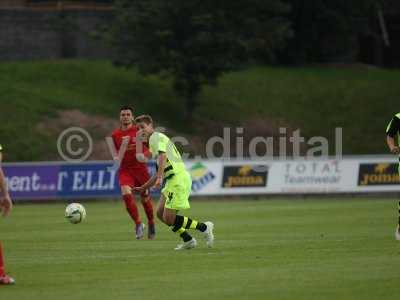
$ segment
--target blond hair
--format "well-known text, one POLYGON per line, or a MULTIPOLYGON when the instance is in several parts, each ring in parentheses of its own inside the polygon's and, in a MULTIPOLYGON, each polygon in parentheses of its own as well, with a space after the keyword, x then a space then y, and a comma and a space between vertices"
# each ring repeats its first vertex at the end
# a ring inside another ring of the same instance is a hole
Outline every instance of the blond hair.
POLYGON ((135 121, 136 123, 143 122, 147 124, 153 124, 153 121, 151 116, 149 115, 141 115, 137 117, 136 116, 135 121))

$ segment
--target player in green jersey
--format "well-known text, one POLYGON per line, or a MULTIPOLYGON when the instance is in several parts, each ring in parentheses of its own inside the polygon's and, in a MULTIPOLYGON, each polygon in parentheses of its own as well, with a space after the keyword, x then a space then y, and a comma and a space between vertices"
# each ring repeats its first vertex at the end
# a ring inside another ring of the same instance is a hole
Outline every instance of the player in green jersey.
MULTIPOLYGON (((400 113, 395 114, 387 126, 386 131, 386 141, 389 148, 390 152, 396 155, 400 155, 399 141, 400 143, 400 113), (397 146, 396 143, 395 138, 397 138, 397 146)), ((400 201, 398 204, 398 210, 399 215, 398 224, 395 234, 395 238, 400 241, 400 201)), ((399 165, 399 175, 400 173, 400 163, 399 165)))
POLYGON ((197 241, 188 233, 187 229, 195 229, 201 232, 204 236, 207 246, 212 247, 214 239, 213 231, 214 225, 212 222, 208 222, 202 223, 179 214, 178 211, 190 208, 189 199, 192 183, 190 175, 186 170, 185 165, 178 150, 172 141, 164 134, 154 130, 152 118, 148 115, 141 115, 134 120, 140 129, 143 136, 149 144, 150 151, 153 157, 157 159, 157 173, 147 182, 142 186, 135 189, 139 191, 145 190, 153 186, 159 188, 164 182, 164 186, 161 191, 161 195, 157 211, 157 215, 160 220, 167 225, 183 239, 183 243, 178 245, 174 250, 190 249, 196 247, 197 241))

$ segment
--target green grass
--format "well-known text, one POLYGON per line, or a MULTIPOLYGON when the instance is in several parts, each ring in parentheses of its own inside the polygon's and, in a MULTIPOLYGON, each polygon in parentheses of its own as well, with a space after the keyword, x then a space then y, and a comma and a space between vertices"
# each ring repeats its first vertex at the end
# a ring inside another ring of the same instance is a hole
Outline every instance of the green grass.
MULTIPOLYGON (((118 112, 121 105, 128 103, 137 105, 137 113, 154 112, 152 108, 157 107, 169 100, 169 105, 178 112, 180 105, 174 102, 173 94, 168 83, 153 77, 144 78, 133 71, 113 67, 111 63, 99 61, 38 61, 36 62, 16 62, 0 64, 0 88, 2 92, 0 96, 0 117, 2 124, 0 131, 1 142, 8 148, 7 156, 9 160, 29 161, 44 160, 54 156, 56 152, 56 143, 57 135, 51 134, 50 136, 37 130, 37 124, 46 118, 57 116, 57 111, 69 109, 78 109, 86 113, 118 118, 118 112)), ((155 116, 161 116, 156 112, 155 116)))
POLYGON ((223 116, 224 121, 240 124, 251 118, 274 120, 283 127, 300 128, 303 136, 307 138, 314 136, 323 136, 328 138, 332 152, 335 139, 335 127, 343 127, 343 153, 348 154, 356 154, 387 153, 384 141, 386 125, 398 110, 396 101, 400 92, 400 87, 397 83, 400 74, 399 70, 358 69, 306 68, 268 68, 256 67, 245 71, 228 74, 222 78, 218 87, 206 89, 202 97, 203 102, 197 113, 203 118, 218 120, 223 116))
MULTIPOLYGON (((343 127, 344 153, 353 154, 385 153, 387 149, 384 143, 384 130, 392 115, 397 112, 400 70, 360 69, 340 69, 313 67, 293 68, 252 67, 246 70, 224 74, 217 87, 206 87, 199 97, 199 106, 195 112, 196 119, 201 122, 216 121, 221 125, 236 126, 253 119, 265 120, 295 129, 300 128, 304 137, 321 136, 327 137, 333 147, 334 127, 343 127)), ((57 111, 67 109, 78 109, 88 113, 111 117, 115 117, 121 104, 129 103, 135 106, 138 114, 151 113, 160 124, 171 127, 177 131, 186 131, 196 134, 196 130, 184 122, 182 99, 178 99, 172 90, 170 80, 153 77, 143 77, 134 70, 128 70, 114 67, 110 62, 102 61, 64 60, 66 61, 45 61, 0 63, 0 119, 2 123, 0 130, 1 141, 9 149, 7 156, 9 160, 46 160, 56 153, 56 135, 47 135, 37 130, 37 124, 45 118, 57 116, 57 111)), ((207 129, 197 133, 201 135, 213 134, 214 125, 207 129)))
POLYGON ((400 242, 396 242, 393 237, 394 225, 396 221, 396 201, 379 199, 330 199, 316 200, 281 199, 268 201, 245 200, 228 202, 219 200, 200 202, 193 200, 190 215, 200 218, 209 218, 216 223, 216 243, 214 249, 207 249, 201 239, 197 249, 181 252, 172 250, 178 239, 164 226, 158 224, 158 235, 155 241, 135 241, 130 223, 121 202, 85 203, 88 214, 87 222, 77 225, 67 224, 63 217, 64 204, 17 205, 11 217, 1 221, 1 237, 6 254, 8 271, 17 278, 17 285, 9 287, 0 287, 1 299, 13 300, 62 299, 233 299, 397 299, 400 292, 400 242))

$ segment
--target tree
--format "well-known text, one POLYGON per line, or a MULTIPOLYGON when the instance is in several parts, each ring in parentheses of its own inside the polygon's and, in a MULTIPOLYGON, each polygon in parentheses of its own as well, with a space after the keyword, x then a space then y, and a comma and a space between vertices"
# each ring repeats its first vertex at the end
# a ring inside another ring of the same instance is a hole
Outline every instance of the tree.
POLYGON ((376 32, 377 14, 377 9, 383 0, 337 0, 333 1, 321 0, 284 0, 292 9, 290 15, 290 19, 292 23, 295 36, 288 45, 287 49, 284 51, 288 57, 286 62, 292 63, 327 62, 339 62, 354 61, 359 52, 359 38, 363 36, 372 36, 378 40, 381 36, 376 32), (376 20, 375 23, 370 20, 376 20))
POLYGON ((135 66, 142 72, 146 74, 167 74, 172 76, 175 92, 185 100, 185 113, 188 120, 192 120, 194 111, 198 103, 198 95, 204 85, 209 84, 216 84, 218 78, 222 73, 236 68, 253 59, 262 59, 269 62, 273 61, 276 49, 283 46, 291 33, 289 23, 284 16, 290 9, 280 0, 184 0, 117 0, 115 6, 116 18, 109 31, 111 39, 116 51, 115 63, 125 66, 135 66))

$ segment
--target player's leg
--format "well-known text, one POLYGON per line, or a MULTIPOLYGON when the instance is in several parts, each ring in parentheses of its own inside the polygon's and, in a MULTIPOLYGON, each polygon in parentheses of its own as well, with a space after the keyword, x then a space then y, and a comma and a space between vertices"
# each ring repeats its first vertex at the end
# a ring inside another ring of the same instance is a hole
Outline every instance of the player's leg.
POLYGON ((127 209, 128 213, 133 221, 134 221, 136 225, 141 223, 140 217, 138 211, 132 191, 131 187, 127 185, 122 185, 121 188, 122 197, 124 201, 126 209, 127 209))
POLYGON ((168 226, 171 226, 172 231, 176 233, 183 239, 184 243, 179 245, 174 249, 178 250, 185 249, 189 249, 194 247, 196 246, 196 242, 194 239, 192 242, 185 244, 185 239, 187 243, 188 242, 193 239, 187 233, 184 229, 182 229, 174 230, 173 224, 175 223, 176 214, 175 210, 166 209, 165 206, 166 199, 164 195, 165 189, 163 189, 160 198, 158 205, 157 212, 157 216, 160 220, 161 221, 168 226), (183 247, 186 245, 187 248, 183 247))
POLYGON ((150 194, 148 190, 142 193, 141 194, 141 202, 147 217, 148 223, 148 238, 150 239, 154 239, 155 235, 155 226, 153 208, 152 200, 150 194))
MULTIPOLYGON (((173 209, 177 210, 186 209, 190 207, 189 202, 189 198, 191 191, 191 179, 189 174, 185 174, 187 175, 181 177, 178 182, 172 184, 171 191, 167 195, 167 200, 165 206, 165 208, 173 209)), ((174 219, 174 229, 178 231, 192 229, 200 231, 203 234, 207 244, 210 248, 213 246, 214 237, 213 232, 214 224, 208 221, 204 223, 188 217, 183 215, 176 215, 174 219)))
POLYGON ((156 213, 157 216, 160 221, 167 225, 164 221, 163 214, 164 214, 165 202, 165 198, 163 194, 161 194, 158 204, 157 210, 156 213))
POLYGON ((397 229, 395 233, 395 237, 397 241, 398 239, 400 242, 400 200, 398 203, 398 222, 397 229))
POLYGON ((148 220, 148 224, 150 225, 154 225, 154 217, 152 199, 149 191, 148 190, 142 193, 141 194, 141 202, 145 211, 148 220))
MULTIPOLYGON (((398 203, 398 224, 395 232, 395 236, 396 240, 399 240, 400 242, 400 200, 398 203)), ((398 168, 399 176, 400 174, 400 162, 398 168)))
POLYGON ((139 214, 132 191, 132 186, 134 186, 134 178, 131 173, 127 170, 119 170, 119 183, 121 187, 121 191, 123 200, 128 213, 135 224, 135 230, 136 238, 139 239, 143 237, 144 231, 144 224, 141 222, 139 214))
POLYGON ((144 224, 141 222, 139 214, 132 191, 131 187, 127 185, 122 185, 121 188, 122 197, 124 201, 126 209, 127 209, 128 213, 135 224, 135 231, 136 237, 137 239, 141 239, 143 237, 144 233, 144 224))
POLYGON ((197 243, 196 239, 193 238, 182 225, 180 222, 181 218, 181 216, 176 215, 177 211, 173 209, 165 208, 164 207, 163 215, 163 219, 166 224, 171 227, 171 230, 176 233, 182 238, 183 242, 183 243, 178 245, 175 249, 176 250, 191 249, 195 247, 196 247, 197 243))
MULTIPOLYGON (((203 223, 196 220, 183 215, 180 215, 176 214, 173 224, 173 231, 179 233, 183 232, 187 232, 187 230, 192 229, 200 231, 204 236, 206 243, 208 247, 212 247, 213 245, 214 239, 213 228, 214 230, 214 225, 213 223, 208 221, 203 223)), ((170 210, 166 208, 165 211, 169 212, 170 210)))
POLYGON ((5 275, 4 264, 2 249, 1 242, 0 244, 0 277, 5 275))
POLYGON ((5 271, 3 255, 1 242, 0 244, 0 284, 8 285, 9 284, 14 284, 15 282, 15 280, 7 275, 6 275, 5 271))
MULTIPOLYGON (((140 194, 141 198, 141 202, 142 204, 147 217, 148 223, 148 238, 150 239, 154 239, 155 235, 155 226, 153 208, 152 199, 149 190, 146 190, 140 194)), ((147 168, 146 168, 135 173, 135 186, 141 186, 147 182, 150 178, 147 168)))

